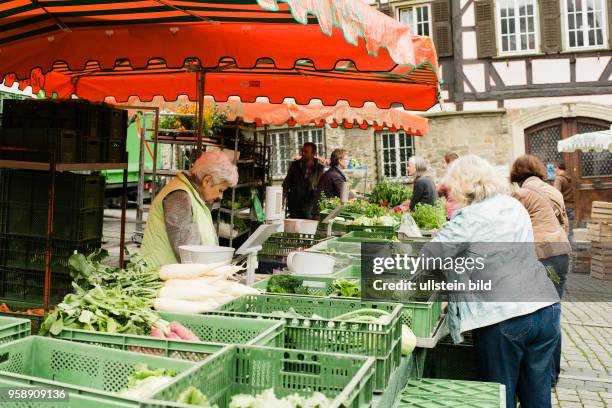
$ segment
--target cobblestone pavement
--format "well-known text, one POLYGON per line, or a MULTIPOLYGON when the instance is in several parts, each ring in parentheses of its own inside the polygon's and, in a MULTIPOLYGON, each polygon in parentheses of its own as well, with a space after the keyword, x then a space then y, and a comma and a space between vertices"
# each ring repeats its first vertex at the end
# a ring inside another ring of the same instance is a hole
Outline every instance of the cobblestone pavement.
POLYGON ((561 408, 586 407, 612 407, 612 302, 586 301, 588 299, 601 300, 612 294, 612 282, 605 282, 580 274, 569 274, 562 309, 562 331, 563 335, 562 352, 562 370, 559 382, 552 395, 553 406, 561 408))

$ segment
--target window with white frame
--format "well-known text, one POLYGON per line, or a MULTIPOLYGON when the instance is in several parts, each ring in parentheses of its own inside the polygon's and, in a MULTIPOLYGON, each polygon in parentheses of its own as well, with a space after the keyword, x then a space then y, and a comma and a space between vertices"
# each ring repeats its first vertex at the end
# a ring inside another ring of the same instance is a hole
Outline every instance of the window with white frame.
POLYGON ((296 156, 300 154, 300 150, 302 145, 307 142, 315 143, 317 147, 317 156, 325 156, 325 136, 324 129, 320 128, 303 128, 298 129, 271 131, 269 134, 271 145, 271 171, 274 179, 281 179, 285 177, 290 164, 296 156))
POLYGON ((410 26, 414 34, 424 36, 431 36, 431 9, 429 4, 403 8, 398 9, 398 15, 400 22, 410 26))
POLYGON ((500 54, 506 54, 532 52, 537 51, 537 27, 536 0, 499 0, 496 2, 499 25, 498 36, 499 34, 500 54))
POLYGON ((607 36, 605 20, 605 6, 603 0, 564 0, 565 11, 566 45, 568 49, 585 48, 600 48, 604 46, 607 36))
POLYGON ((415 154, 414 143, 414 137, 403 132, 383 132, 379 134, 380 138, 379 143, 380 150, 379 171, 379 175, 383 178, 394 180, 405 180, 408 176, 408 159, 415 154))
POLYGON ((322 128, 311 128, 309 129, 302 129, 297 131, 297 148, 299 154, 299 150, 303 144, 309 142, 314 143, 317 147, 317 156, 325 157, 325 152, 324 133, 322 128))

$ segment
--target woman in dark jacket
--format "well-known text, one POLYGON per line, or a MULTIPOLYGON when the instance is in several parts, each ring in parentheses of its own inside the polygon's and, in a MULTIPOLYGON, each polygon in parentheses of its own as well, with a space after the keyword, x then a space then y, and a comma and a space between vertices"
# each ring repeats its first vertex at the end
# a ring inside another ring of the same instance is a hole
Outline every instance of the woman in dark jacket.
POLYGON ((438 198, 436 186, 434 180, 426 174, 428 170, 427 162, 422 158, 417 156, 413 156, 409 158, 408 167, 408 175, 414 177, 413 192, 409 207, 412 212, 418 203, 433 205, 438 198))
POLYGON ((324 195, 328 198, 337 197, 341 197, 343 186, 347 181, 346 176, 343 171, 348 168, 349 158, 346 150, 342 149, 336 149, 332 152, 331 159, 331 166, 329 170, 321 176, 318 186, 318 191, 320 195, 324 195))

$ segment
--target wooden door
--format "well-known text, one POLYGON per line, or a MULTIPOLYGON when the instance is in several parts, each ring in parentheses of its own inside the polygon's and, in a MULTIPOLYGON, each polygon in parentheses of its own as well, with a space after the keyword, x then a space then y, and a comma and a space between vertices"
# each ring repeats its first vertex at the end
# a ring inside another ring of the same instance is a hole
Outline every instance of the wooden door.
POLYGON ((612 201, 612 152, 590 152, 584 153, 580 152, 560 154, 557 150, 557 142, 577 134, 610 129, 610 122, 580 117, 551 120, 526 129, 525 134, 525 144, 526 152, 538 156, 546 164, 555 164, 560 158, 564 159, 568 172, 573 176, 576 194, 576 220, 580 223, 590 220, 591 205, 593 201, 612 201))

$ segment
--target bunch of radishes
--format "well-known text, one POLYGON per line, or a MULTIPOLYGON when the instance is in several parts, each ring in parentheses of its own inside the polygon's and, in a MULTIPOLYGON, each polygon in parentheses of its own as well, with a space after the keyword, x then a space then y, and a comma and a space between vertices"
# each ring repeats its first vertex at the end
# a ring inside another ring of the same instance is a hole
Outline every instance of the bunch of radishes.
POLYGON ((188 313, 199 314, 214 310, 222 304, 244 295, 261 293, 258 290, 231 280, 231 277, 245 268, 240 266, 223 263, 215 263, 211 264, 174 264, 162 266, 159 272, 160 278, 165 281, 164 285, 160 290, 157 298, 154 303, 155 310, 165 312, 188 313))
POLYGON ((170 322, 168 328, 170 332, 164 333, 163 329, 157 328, 153 328, 151 331, 151 336, 161 338, 179 340, 200 341, 200 339, 190 330, 178 322, 174 321, 170 322))

